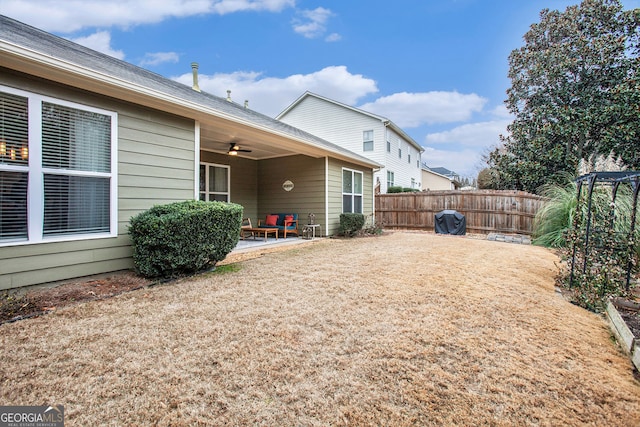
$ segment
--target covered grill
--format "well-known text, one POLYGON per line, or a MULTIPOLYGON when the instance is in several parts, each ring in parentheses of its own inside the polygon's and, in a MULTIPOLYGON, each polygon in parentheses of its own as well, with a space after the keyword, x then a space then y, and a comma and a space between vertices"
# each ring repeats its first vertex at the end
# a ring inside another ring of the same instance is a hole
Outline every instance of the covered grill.
POLYGON ((465 216, 454 210, 444 210, 435 214, 435 232, 438 234, 466 235, 466 220, 465 216))

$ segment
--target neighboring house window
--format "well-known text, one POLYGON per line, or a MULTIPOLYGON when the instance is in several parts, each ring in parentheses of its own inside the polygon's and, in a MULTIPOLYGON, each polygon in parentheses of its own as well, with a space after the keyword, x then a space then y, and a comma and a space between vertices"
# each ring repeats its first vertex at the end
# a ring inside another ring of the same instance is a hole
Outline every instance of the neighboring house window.
POLYGON ((394 185, 394 172, 388 171, 387 172, 387 188, 395 186, 394 185))
POLYGON ((420 159, 418 159, 416 163, 416 166, 419 170, 420 168, 420 159))
POLYGON ((230 170, 229 166, 205 163, 201 163, 200 168, 200 200, 207 201, 214 201, 229 202, 229 180, 230 170))
POLYGON ((409 152, 408 157, 408 162, 410 165, 411 161, 411 155, 409 152))
POLYGON ((387 140, 386 144, 387 148, 387 152, 390 153, 391 151, 391 141, 387 140))
POLYGON ((368 131, 363 131, 363 151, 372 151, 374 150, 373 131, 374 130, 366 130, 368 131))
POLYGON ((363 173, 356 171, 347 169, 343 169, 343 213, 362 213, 363 209, 362 203, 363 187, 363 173))
POLYGON ((400 146, 398 149, 398 158, 401 159, 402 157, 402 149, 400 146))
POLYGON ((0 86, 0 244, 12 242, 34 242, 117 235, 117 173, 116 169, 117 113, 106 111, 0 86))
POLYGON ((411 178, 411 187, 412 189, 417 187, 416 186, 415 184, 416 184, 415 178, 411 178))

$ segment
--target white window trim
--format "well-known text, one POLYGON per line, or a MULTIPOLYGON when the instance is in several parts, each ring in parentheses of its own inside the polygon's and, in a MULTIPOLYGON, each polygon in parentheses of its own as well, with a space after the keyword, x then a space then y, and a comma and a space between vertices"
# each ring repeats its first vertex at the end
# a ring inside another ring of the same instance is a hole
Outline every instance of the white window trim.
POLYGON ((344 210, 344 195, 350 195, 352 199, 352 209, 350 213, 364 213, 362 212, 353 212, 353 207, 355 206, 354 199, 353 200, 354 195, 359 195, 362 199, 361 207, 364 212, 364 173, 361 171, 343 167, 341 173, 341 185, 342 189, 341 210, 342 213, 346 213, 344 210), (343 177, 346 170, 352 173, 352 192, 348 193, 344 192, 344 184, 343 177), (358 193, 353 192, 354 182, 353 177, 356 173, 362 175, 362 192, 358 194, 358 193))
POLYGON ((375 151, 374 135, 374 131, 372 130, 367 130, 363 131, 363 152, 366 152, 375 151), (365 147, 366 142, 367 143, 371 143, 371 149, 366 151, 365 147), (365 135, 370 132, 371 134, 371 139, 366 139, 365 135))
POLYGON ((396 186, 395 185, 395 175, 393 171, 391 171, 387 170, 387 188, 396 186), (389 178, 391 175, 392 180, 390 182, 389 178))
MULTIPOLYGON (((205 172, 205 194, 215 194, 219 195, 223 194, 227 196, 227 202, 231 202, 231 194, 230 165, 219 164, 215 163, 205 162, 200 162, 200 165, 206 165, 205 172), (209 187, 208 173, 209 169, 207 168, 210 166, 224 168, 227 170, 227 179, 228 187, 226 192, 217 192, 209 191, 208 187, 209 187)), ((200 195, 199 184, 199 180, 198 182, 198 201, 199 199, 200 195)), ((200 169, 198 166, 198 172, 200 169)))
POLYGON ((0 242, 0 247, 28 245, 53 242, 76 241, 118 237, 118 231, 118 145, 118 116, 115 112, 22 90, 0 85, 0 91, 28 98, 29 130, 29 167, 20 166, 0 165, 0 170, 9 171, 28 172, 27 213, 28 236, 26 240, 22 239, 0 242), (42 102, 50 103, 71 108, 105 115, 111 117, 111 172, 107 173, 80 171, 71 170, 62 172, 60 170, 42 167, 42 102), (44 212, 44 174, 52 174, 97 177, 110 177, 110 231, 106 233, 96 233, 65 235, 43 236, 44 212))

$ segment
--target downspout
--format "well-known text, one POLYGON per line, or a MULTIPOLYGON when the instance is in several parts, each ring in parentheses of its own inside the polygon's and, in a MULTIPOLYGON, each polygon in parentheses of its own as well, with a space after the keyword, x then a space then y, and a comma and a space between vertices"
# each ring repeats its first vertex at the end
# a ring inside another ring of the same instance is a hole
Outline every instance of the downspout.
POLYGON ((329 227, 328 229, 329 223, 329 157, 325 155, 325 213, 325 222, 324 229, 327 236, 329 235, 329 227))
POLYGON ((376 203, 376 197, 375 190, 376 184, 374 180, 374 177, 375 173, 380 171, 384 168, 380 167, 382 168, 372 168, 372 190, 371 188, 372 194, 372 217, 373 223, 372 225, 375 229, 376 223, 376 211, 375 207, 376 203))
POLYGON ((195 133, 194 144, 194 200, 199 200, 199 185, 200 179, 199 175, 200 167, 200 122, 196 120, 194 129, 195 133))

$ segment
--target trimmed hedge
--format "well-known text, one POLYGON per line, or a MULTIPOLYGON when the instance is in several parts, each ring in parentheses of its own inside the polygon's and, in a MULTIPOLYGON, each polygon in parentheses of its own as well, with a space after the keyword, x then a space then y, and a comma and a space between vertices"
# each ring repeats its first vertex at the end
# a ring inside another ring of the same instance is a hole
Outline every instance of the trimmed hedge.
POLYGON ((129 231, 133 246, 133 260, 136 271, 146 277, 172 277, 197 272, 222 260, 238 243, 243 211, 242 205, 230 203, 197 201, 193 200, 156 206, 131 218, 129 227, 129 231))
POLYGON ((420 190, 414 188, 397 186, 391 186, 387 188, 387 194, 398 193, 413 192, 417 192, 420 190))
POLYGON ((365 215, 358 213, 344 213, 340 215, 340 221, 339 234, 346 236, 353 236, 360 231, 363 227, 365 223, 365 215))

